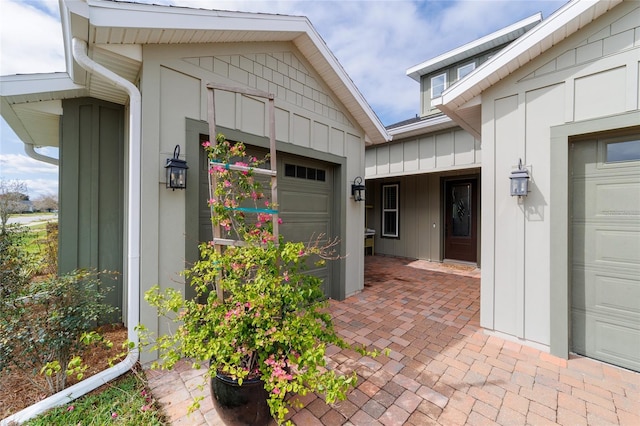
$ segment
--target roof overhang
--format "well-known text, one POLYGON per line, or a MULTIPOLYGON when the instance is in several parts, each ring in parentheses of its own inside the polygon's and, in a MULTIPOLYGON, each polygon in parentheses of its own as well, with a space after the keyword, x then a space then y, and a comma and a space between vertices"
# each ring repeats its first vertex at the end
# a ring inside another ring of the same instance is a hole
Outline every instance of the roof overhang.
POLYGON ((59 118, 62 114, 62 100, 72 98, 87 96, 87 91, 85 87, 74 83, 67 73, 3 76, 0 82, 0 108, 2 116, 17 135, 24 143, 36 146, 58 146, 59 132, 59 118))
POLYGON ((465 60, 492 49, 497 48, 511 42, 521 36, 542 21, 542 13, 537 13, 516 23, 485 36, 410 68, 406 71, 406 75, 419 82, 422 76, 429 74, 434 71, 465 60))
MULTIPOLYGON (((146 44, 166 44, 280 42, 291 42, 322 77, 339 101, 343 103, 358 125, 364 130, 366 143, 379 143, 390 140, 390 136, 363 96, 306 17, 270 14, 222 11, 99 0, 60 0, 60 7, 67 73, 32 77, 40 83, 32 88, 17 82, 33 76, 2 76, 2 115, 23 141, 40 146, 54 146, 58 144, 58 133, 45 132, 47 137, 35 136, 43 132, 39 128, 43 122, 24 112, 25 103, 40 102, 45 99, 58 101, 70 97, 89 96, 121 104, 127 104, 127 94, 102 78, 86 73, 73 59, 71 44, 73 37, 87 42, 91 59, 113 71, 134 84, 138 81, 142 66, 142 46, 146 44), (66 86, 59 87, 64 79, 66 86)), ((31 105, 26 109, 34 109, 36 105, 31 105)))
POLYGON ((607 12, 624 0, 573 0, 556 11, 545 20, 499 52, 463 79, 443 92, 442 97, 432 100, 432 105, 437 107, 468 131, 478 137, 481 133, 481 93, 505 78, 520 68, 607 12))
POLYGON ((458 124, 449 117, 443 114, 438 114, 438 115, 426 118, 404 125, 388 129, 388 131, 394 141, 418 136, 433 132, 444 130, 458 126, 458 124))

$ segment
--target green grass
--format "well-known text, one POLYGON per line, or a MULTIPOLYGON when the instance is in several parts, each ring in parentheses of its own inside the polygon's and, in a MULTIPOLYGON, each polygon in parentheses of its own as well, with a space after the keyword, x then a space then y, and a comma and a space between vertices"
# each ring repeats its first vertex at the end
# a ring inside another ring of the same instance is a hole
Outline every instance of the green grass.
POLYGON ((67 425, 88 426, 110 425, 114 424, 136 426, 142 425, 147 426, 164 426, 168 424, 164 419, 161 413, 153 402, 141 376, 142 372, 132 372, 106 385, 93 393, 80 398, 67 405, 53 409, 34 419, 29 421, 24 425, 35 426, 67 425))

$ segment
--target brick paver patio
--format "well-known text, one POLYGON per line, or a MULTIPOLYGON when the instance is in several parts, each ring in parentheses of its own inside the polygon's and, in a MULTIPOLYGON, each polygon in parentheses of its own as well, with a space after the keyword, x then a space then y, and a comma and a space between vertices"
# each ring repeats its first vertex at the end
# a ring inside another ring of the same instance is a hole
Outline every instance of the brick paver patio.
MULTIPOLYGON (((428 262, 376 256, 366 258, 365 291, 340 302, 330 302, 337 328, 346 340, 391 350, 388 356, 382 355, 374 359, 364 358, 355 352, 329 348, 330 366, 346 371, 356 370, 359 377, 358 385, 345 400, 330 407, 313 394, 304 397, 305 408, 291 414, 297 425, 493 425, 557 424, 566 425, 640 425, 640 374, 586 358, 573 356, 567 361, 532 348, 489 335, 479 327, 479 271, 446 267, 428 262)), ((201 371, 191 370, 187 362, 182 362, 171 372, 148 371, 149 384, 173 425, 222 425, 212 406, 207 386, 199 387, 202 383, 201 371), (187 409, 196 395, 204 395, 200 409, 187 416, 187 409)))

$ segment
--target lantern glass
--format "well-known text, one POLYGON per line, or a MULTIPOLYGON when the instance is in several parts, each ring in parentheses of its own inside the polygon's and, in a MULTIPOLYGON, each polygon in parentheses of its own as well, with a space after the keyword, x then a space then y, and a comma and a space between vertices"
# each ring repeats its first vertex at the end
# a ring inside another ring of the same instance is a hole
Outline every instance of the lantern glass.
POLYGON ((528 191, 528 177, 518 177, 514 178, 511 178, 511 196, 523 196, 527 195, 528 191))
POLYGON ((186 189, 187 179, 187 171, 188 167, 185 160, 180 160, 179 157, 180 150, 179 145, 176 145, 173 158, 167 159, 165 167, 166 171, 166 188, 179 189, 186 189))
POLYGON ((528 185, 530 176, 527 168, 524 168, 520 165, 518 170, 512 171, 510 177, 510 192, 511 196, 527 196, 528 192, 528 185))

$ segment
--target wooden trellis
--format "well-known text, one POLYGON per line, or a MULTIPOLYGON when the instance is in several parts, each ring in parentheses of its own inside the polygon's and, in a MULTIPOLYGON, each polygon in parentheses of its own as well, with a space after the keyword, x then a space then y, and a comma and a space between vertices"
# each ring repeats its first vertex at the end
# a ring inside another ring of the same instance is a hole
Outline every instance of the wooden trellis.
MULTIPOLYGON (((268 101, 270 156, 270 169, 254 168, 228 164, 223 164, 209 160, 209 168, 220 165, 230 170, 242 172, 251 170, 253 173, 270 176, 271 198, 272 205, 277 207, 277 172, 276 149, 274 95, 254 89, 240 88, 210 83, 206 86, 208 90, 208 115, 210 142, 214 146, 217 142, 217 137, 215 115, 215 90, 225 91, 242 95, 267 99, 268 101)), ((214 250, 220 254, 222 246, 237 245, 243 245, 244 241, 222 238, 220 225, 214 225, 212 231, 214 250)), ((278 226, 278 210, 244 209, 245 211, 257 213, 266 212, 272 215, 273 234, 277 242, 279 233, 278 226)), ((210 198, 214 197, 213 191, 217 183, 216 173, 208 173, 210 198)), ((223 299, 223 290, 219 279, 216 288, 217 297, 221 300, 223 299)))

